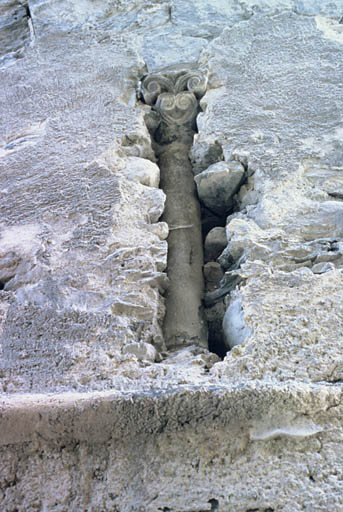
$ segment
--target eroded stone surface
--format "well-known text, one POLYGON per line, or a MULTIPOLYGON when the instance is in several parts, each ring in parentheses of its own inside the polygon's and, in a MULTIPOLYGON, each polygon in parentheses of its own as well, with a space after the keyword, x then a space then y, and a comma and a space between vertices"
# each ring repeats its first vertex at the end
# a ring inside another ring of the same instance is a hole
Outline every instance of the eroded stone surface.
POLYGON ((241 213, 229 217, 226 229, 228 245, 219 260, 228 270, 243 278, 240 288, 240 298, 247 327, 253 332, 245 345, 229 354, 224 366, 234 380, 239 366, 253 378, 324 380, 331 373, 329 360, 339 359, 337 349, 341 335, 340 308, 337 297, 329 307, 321 308, 316 300, 329 300, 333 292, 341 278, 342 258, 340 251, 343 225, 342 203, 329 187, 330 179, 340 180, 339 160, 342 153, 342 142, 339 133, 340 115, 328 97, 328 72, 334 98, 340 98, 342 94, 332 63, 342 59, 338 42, 324 37, 313 19, 286 12, 272 17, 256 16, 249 21, 224 32, 204 53, 215 81, 221 81, 221 87, 203 99, 207 107, 201 121, 202 129, 193 150, 194 158, 203 159, 205 139, 222 147, 225 159, 236 158, 245 164, 251 177, 247 193, 254 189, 257 194, 249 201, 243 200, 241 213), (260 58, 268 53, 272 39, 279 49, 278 58, 284 63, 275 74, 275 62, 260 58), (315 274, 319 262, 330 262, 336 270, 315 274), (295 330, 291 328, 293 315, 301 322, 301 302, 304 301, 303 325, 295 330), (278 303, 282 309, 270 324, 267 318, 278 311, 278 303), (219 112, 225 112, 220 130, 217 121, 219 112), (297 42, 296 27, 306 36, 297 42), (225 58, 231 74, 225 75, 223 62, 225 58), (262 23, 269 35, 267 40, 260 30, 262 23), (257 308, 252 316, 247 313, 254 303, 257 308), (327 317, 332 327, 331 333, 325 328, 327 317), (308 359, 303 355, 304 346, 308 347, 308 359), (252 52, 250 43, 253 39, 257 47, 252 52), (251 357, 251 367, 245 357, 251 357), (302 348, 299 356, 297 342, 302 348), (325 308, 325 319, 321 316, 325 308), (261 327, 264 334, 258 334, 261 327))
POLYGON ((195 181, 197 185, 198 194, 201 200, 208 209, 219 215, 225 215, 231 210, 233 205, 232 198, 242 182, 244 175, 244 167, 238 162, 219 162, 210 166, 205 170, 195 176, 195 181))
POLYGON ((221 386, 199 390, 186 387, 170 394, 153 393, 128 395, 108 393, 76 397, 72 394, 44 400, 42 396, 33 397, 23 406, 23 397, 17 397, 16 403, 4 401, 7 413, 0 419, 7 436, 2 438, 2 460, 7 472, 1 472, 2 503, 4 507, 23 506, 33 511, 33 503, 58 510, 103 509, 127 512, 141 509, 152 512, 167 508, 180 512, 211 510, 212 504, 217 502, 217 510, 244 512, 250 509, 279 509, 287 512, 304 510, 339 510, 342 506, 342 482, 340 477, 343 456, 340 435, 340 424, 342 393, 339 388, 317 389, 293 386, 248 386, 244 389, 229 390, 221 386), (26 423, 25 446, 23 450, 23 435, 18 423, 19 418, 26 423), (44 475, 44 487, 40 484, 44 475))
POLYGON ((26 47, 33 43, 34 37, 34 33, 30 13, 27 2, 16 0, 6 0, 1 2, 0 7, 0 67, 6 67, 15 64, 16 60, 23 57, 26 47))
MULTIPOLYGON (((62 36, 58 27, 50 26, 50 31, 40 30, 38 19, 32 16, 37 28, 36 45, 26 51, 26 57, 2 72, 2 98, 4 104, 0 160, 2 170, 1 205, 1 278, 3 287, 14 295, 3 326, 2 381, 4 391, 96 387, 112 386, 117 360, 125 343, 136 341, 152 342, 163 349, 161 326, 164 312, 163 299, 158 291, 164 289, 167 245, 161 236, 150 227, 159 221, 166 200, 162 191, 126 180, 125 172, 132 164, 132 158, 153 158, 149 136, 141 113, 120 96, 134 89, 144 64, 136 53, 134 44, 123 37, 99 42, 99 34, 75 30, 62 36)), ((150 185, 157 185, 157 175, 150 185)))
MULTIPOLYGON (((2 509, 74 511, 84 510, 201 512, 215 510, 229 511, 336 512, 342 509, 342 396, 343 366, 340 347, 343 332, 341 299, 343 256, 341 85, 342 49, 340 2, 305 0, 226 2, 113 2, 30 0, 33 33, 23 30, 25 52, 0 70, 3 125, 0 144, 1 184, 0 294, 1 370, 1 469, 0 500, 2 509), (240 162, 246 170, 246 180, 236 196, 237 211, 228 217, 226 227, 227 245, 218 261, 226 272, 207 313, 214 324, 235 299, 240 301, 245 326, 252 331, 243 344, 233 348, 223 361, 203 348, 191 347, 167 354, 161 334, 166 288, 167 225, 159 221, 166 199, 155 183, 126 180, 134 158, 155 161, 144 119, 145 107, 136 105, 136 85, 145 72, 189 61, 199 69, 209 69, 209 90, 201 101, 203 112, 196 118, 199 132, 191 154, 196 174, 217 163, 240 162)), ((1 2, 2 14, 16 3, 1 2)), ((17 40, 16 28, 7 44, 17 40)))

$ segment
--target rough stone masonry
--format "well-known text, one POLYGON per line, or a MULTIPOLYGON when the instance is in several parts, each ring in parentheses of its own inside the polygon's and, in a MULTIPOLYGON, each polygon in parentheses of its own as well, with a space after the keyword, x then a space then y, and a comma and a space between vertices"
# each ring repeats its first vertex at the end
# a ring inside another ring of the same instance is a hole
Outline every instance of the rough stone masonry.
POLYGON ((191 0, 115 1, 0 0, 0 182, 0 380, 1 392, 0 441, 0 511, 107 512, 210 512, 341 512, 343 508, 343 451, 342 440, 343 324, 342 287, 343 249, 342 4, 340 0, 191 0), (137 98, 137 85, 143 77, 178 69, 184 71, 206 71, 207 89, 197 100, 191 147, 181 151, 183 169, 191 165, 203 217, 206 318, 218 333, 224 316, 227 355, 222 360, 201 343, 168 344, 163 327, 169 310, 168 248, 175 224, 165 220, 168 198, 146 121, 153 109, 137 98))

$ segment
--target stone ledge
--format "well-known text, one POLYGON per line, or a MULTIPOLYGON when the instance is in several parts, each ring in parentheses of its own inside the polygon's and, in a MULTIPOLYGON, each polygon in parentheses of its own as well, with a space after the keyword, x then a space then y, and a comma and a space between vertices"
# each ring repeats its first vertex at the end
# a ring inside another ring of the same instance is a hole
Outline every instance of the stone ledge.
POLYGON ((274 386, 254 382, 246 386, 233 387, 217 386, 185 386, 181 388, 159 391, 119 392, 115 391, 86 393, 65 393, 49 395, 38 394, 28 395, 3 396, 1 403, 0 426, 2 445, 25 443, 38 438, 55 443, 64 443, 72 440, 77 441, 102 442, 134 436, 151 436, 165 432, 176 432, 188 428, 234 428, 238 426, 245 429, 272 431, 285 431, 296 420, 299 424, 299 418, 311 418, 331 408, 340 406, 343 398, 343 386, 307 385, 296 383, 274 386))

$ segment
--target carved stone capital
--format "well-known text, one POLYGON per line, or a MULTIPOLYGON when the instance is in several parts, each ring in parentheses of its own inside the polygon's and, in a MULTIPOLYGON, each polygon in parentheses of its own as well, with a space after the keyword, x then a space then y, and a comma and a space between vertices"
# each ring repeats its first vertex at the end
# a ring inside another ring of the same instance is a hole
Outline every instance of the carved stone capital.
POLYGON ((198 102, 194 94, 191 92, 184 91, 176 94, 166 92, 159 95, 156 101, 154 108, 160 115, 163 122, 165 122, 168 126, 173 124, 180 125, 184 124, 195 118, 198 110, 198 102))
POLYGON ((146 104, 151 105, 153 109, 159 116, 160 131, 164 132, 165 137, 160 133, 159 137, 169 139, 172 131, 175 139, 179 137, 181 127, 191 127, 194 123, 196 117, 199 110, 199 100, 205 94, 207 85, 207 78, 201 71, 171 71, 170 72, 156 73, 145 76, 141 83, 141 94, 146 104))

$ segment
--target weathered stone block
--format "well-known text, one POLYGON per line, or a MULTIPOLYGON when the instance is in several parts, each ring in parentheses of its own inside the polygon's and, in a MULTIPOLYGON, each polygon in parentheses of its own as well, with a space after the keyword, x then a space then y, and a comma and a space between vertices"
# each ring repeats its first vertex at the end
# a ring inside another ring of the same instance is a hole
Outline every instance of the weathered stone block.
POLYGON ((195 176, 195 180, 199 197, 206 207, 211 210, 220 215, 225 215, 232 207, 232 197, 237 191, 241 183, 244 176, 244 167, 238 162, 219 162, 212 165, 206 170, 195 176))

